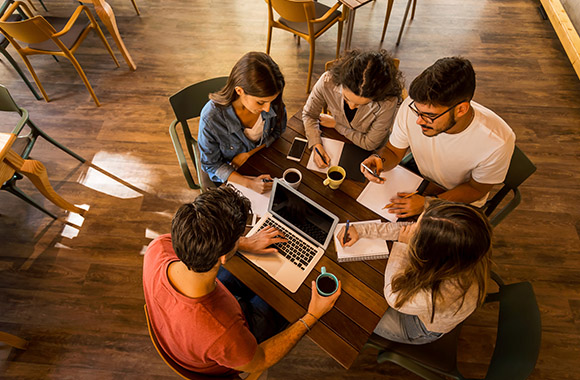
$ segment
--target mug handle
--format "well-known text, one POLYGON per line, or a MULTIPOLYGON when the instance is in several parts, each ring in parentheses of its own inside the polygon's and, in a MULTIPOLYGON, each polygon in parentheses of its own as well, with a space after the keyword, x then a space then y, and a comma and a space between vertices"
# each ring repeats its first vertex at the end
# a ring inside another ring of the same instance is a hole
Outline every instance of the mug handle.
POLYGON ((330 180, 331 179, 327 178, 323 181, 323 185, 326 186, 328 186, 330 182, 330 180))
POLYGON ((327 273, 326 271, 326 267, 324 266, 322 266, 321 269, 321 274, 325 274, 327 273))

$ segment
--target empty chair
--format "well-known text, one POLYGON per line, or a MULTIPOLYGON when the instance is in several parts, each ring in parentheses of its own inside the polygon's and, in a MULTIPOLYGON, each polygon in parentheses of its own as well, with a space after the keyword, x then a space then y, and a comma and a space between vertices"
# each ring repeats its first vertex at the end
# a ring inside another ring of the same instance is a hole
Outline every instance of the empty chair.
POLYGON ((117 66, 120 66, 97 23, 87 7, 83 5, 78 7, 70 18, 45 18, 41 16, 33 16, 28 7, 20 1, 15 1, 0 19, 0 30, 19 53, 32 75, 44 98, 48 102, 49 98, 28 59, 27 55, 44 54, 66 57, 71 61, 98 107, 100 104, 83 70, 73 54, 91 30, 95 30, 117 66), (19 6, 30 18, 12 23, 8 19, 19 6), (88 22, 82 22, 78 20, 83 12, 88 18, 88 22), (22 46, 20 42, 27 44, 22 46))
MULTIPOLYGON (((29 119, 29 115, 27 110, 18 106, 8 91, 5 86, 0 85, 0 112, 11 112, 20 114, 20 119, 12 133, 16 138, 12 146, 12 150, 24 160, 27 160, 38 137, 41 136, 52 144, 83 163, 87 160, 78 155, 56 141, 39 128, 29 119), (26 135, 21 135, 25 126, 30 127, 30 133, 26 135)), ((43 193, 47 198, 58 206, 62 208, 82 214, 84 211, 63 199, 51 188, 44 168, 39 162, 35 162, 32 169, 37 170, 44 170, 39 176, 33 176, 40 178, 40 185, 38 181, 34 183, 43 193)), ((16 186, 16 182, 24 177, 17 172, 15 173, 2 183, 0 189, 5 190, 15 195, 55 219, 57 219, 56 216, 37 203, 16 186)), ((27 176, 31 173, 25 173, 27 176)))
POLYGON ((342 5, 339 1, 331 8, 321 3, 310 0, 265 0, 268 4, 268 32, 266 53, 270 53, 272 30, 274 27, 288 31, 299 37, 304 38, 310 45, 309 64, 306 91, 308 92, 310 88, 314 57, 315 55, 315 40, 333 25, 338 22, 338 30, 336 56, 338 58, 340 50, 343 23, 347 15, 347 11, 343 12, 337 10, 342 5), (281 16, 278 20, 274 20, 274 11, 281 16))
POLYGON ((209 94, 217 91, 224 87, 227 81, 228 77, 218 77, 193 84, 181 90, 169 98, 169 100, 175 114, 176 118, 171 124, 169 130, 176 154, 181 168, 189 187, 195 190, 199 189, 203 192, 206 188, 215 186, 207 174, 201 169, 200 156, 197 140, 193 136, 189 127, 188 120, 199 117, 202 109, 209 100, 209 94), (190 170, 177 130, 179 124, 182 130, 183 136, 188 153, 197 175, 197 184, 190 170))

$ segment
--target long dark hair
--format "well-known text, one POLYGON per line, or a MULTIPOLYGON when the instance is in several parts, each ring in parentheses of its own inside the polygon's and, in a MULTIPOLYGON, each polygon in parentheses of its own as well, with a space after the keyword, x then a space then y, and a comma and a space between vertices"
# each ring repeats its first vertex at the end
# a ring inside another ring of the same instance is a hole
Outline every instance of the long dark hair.
POLYGON ((403 87, 402 75, 396 66, 394 61, 387 51, 383 49, 376 51, 362 51, 355 49, 344 53, 336 63, 330 69, 333 81, 337 85, 341 85, 346 87, 357 96, 367 98, 373 101, 381 101, 391 98, 401 98, 403 87))
POLYGON ((486 217, 480 212, 471 206, 464 204, 440 201, 436 201, 431 203, 420 219, 409 245, 409 263, 402 274, 395 277, 392 281, 392 290, 399 293, 394 308, 399 308, 419 292, 423 290, 431 293, 432 300, 431 323, 434 320, 436 299, 441 296, 440 287, 444 281, 452 281, 459 291, 458 299, 462 299, 460 309, 466 294, 474 282, 478 284, 478 304, 482 304, 486 294, 487 280, 489 272, 492 238, 492 229, 486 217))
POLYGON ((223 106, 229 106, 239 97, 234 88, 240 86, 246 94, 257 97, 269 97, 279 93, 279 95, 272 101, 272 105, 277 115, 277 124, 280 125, 284 114, 283 92, 285 85, 285 80, 278 66, 269 55, 261 52, 248 52, 238 60, 232 69, 226 84, 220 91, 210 94, 209 97, 217 104, 223 106))

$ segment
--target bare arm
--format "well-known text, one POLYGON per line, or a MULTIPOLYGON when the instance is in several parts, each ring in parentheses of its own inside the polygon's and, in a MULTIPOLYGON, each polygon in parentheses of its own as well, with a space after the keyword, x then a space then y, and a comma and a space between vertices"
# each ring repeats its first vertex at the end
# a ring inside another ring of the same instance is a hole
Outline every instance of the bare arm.
MULTIPOLYGON (((251 362, 243 366, 235 368, 237 370, 252 373, 260 372, 274 365, 286 355, 308 331, 304 324, 299 320, 285 330, 260 344, 251 362)), ((311 286, 312 291, 311 295, 311 299, 307 314, 301 318, 310 328, 325 314, 333 307, 341 292, 341 286, 340 281, 338 291, 331 296, 327 297, 320 296, 316 290, 316 286, 313 280, 311 286)))
POLYGON ((241 185, 251 189, 259 193, 264 193, 270 191, 273 185, 271 176, 268 174, 263 174, 259 176, 255 177, 251 176, 246 176, 239 174, 236 170, 230 174, 227 180, 230 182, 237 183, 241 185))

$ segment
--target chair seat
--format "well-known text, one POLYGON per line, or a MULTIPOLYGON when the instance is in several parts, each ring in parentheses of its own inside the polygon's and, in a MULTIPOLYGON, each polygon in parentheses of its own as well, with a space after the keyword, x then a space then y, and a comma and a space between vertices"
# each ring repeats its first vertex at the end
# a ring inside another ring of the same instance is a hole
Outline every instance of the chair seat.
POLYGON ((457 343, 462 325, 461 323, 451 331, 432 343, 417 345, 406 344, 390 341, 375 334, 371 334, 369 341, 375 345, 379 346, 404 356, 412 358, 413 360, 444 372, 453 372, 457 367, 457 360, 456 356, 457 348, 457 343))
MULTIPOLYGON (((91 22, 88 20, 78 20, 72 27, 69 32, 59 38, 64 45, 70 50, 78 40, 82 33, 91 22)), ((28 45, 30 48, 43 51, 56 52, 61 52, 61 49, 50 39, 43 42, 28 45)), ((56 17, 44 17, 58 32, 63 28, 69 20, 68 18, 56 17)))
MULTIPOLYGON (((280 23, 292 29, 304 34, 308 35, 308 24, 305 22, 292 22, 280 17, 278 20, 280 23)), ((342 14, 340 11, 334 11, 331 15, 326 21, 318 23, 313 24, 314 33, 317 34, 329 24, 342 14)), ((315 2, 316 18, 321 17, 331 8, 327 6, 318 2, 315 2)))

